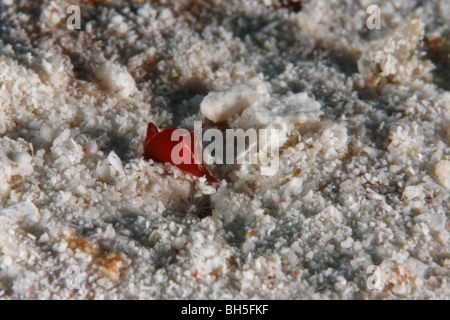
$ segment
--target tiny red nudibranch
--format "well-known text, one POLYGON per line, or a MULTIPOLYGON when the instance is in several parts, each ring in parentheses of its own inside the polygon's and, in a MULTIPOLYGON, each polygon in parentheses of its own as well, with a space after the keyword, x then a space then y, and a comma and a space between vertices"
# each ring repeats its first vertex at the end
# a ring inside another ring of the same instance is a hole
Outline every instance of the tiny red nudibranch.
POLYGON ((167 162, 172 164, 184 171, 192 174, 198 177, 206 177, 207 181, 214 183, 221 182, 211 175, 203 164, 204 163, 198 161, 193 151, 197 149, 195 147, 198 140, 198 133, 186 130, 184 131, 189 133, 189 137, 186 140, 182 135, 180 139, 172 141, 172 135, 177 128, 170 128, 158 129, 154 123, 150 122, 148 123, 146 138, 144 144, 144 158, 147 160, 151 159, 158 162, 167 162), (172 152, 174 148, 179 146, 179 144, 182 144, 183 150, 190 150, 190 161, 184 161, 180 163, 175 163, 172 158, 172 152), (191 141, 189 146, 187 141, 191 141))

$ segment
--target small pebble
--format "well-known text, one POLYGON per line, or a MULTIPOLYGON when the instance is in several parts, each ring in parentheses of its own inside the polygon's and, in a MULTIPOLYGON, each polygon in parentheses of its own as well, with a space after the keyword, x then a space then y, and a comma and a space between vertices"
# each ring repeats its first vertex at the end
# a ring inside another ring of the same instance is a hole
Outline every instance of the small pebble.
POLYGON ((124 172, 123 165, 121 160, 119 156, 113 151, 112 150, 108 156, 108 159, 111 165, 118 171, 122 173, 124 172))
POLYGON ((8 155, 9 159, 17 163, 24 164, 30 163, 32 160, 32 159, 31 155, 26 152, 16 151, 11 151, 13 152, 9 152, 8 155))

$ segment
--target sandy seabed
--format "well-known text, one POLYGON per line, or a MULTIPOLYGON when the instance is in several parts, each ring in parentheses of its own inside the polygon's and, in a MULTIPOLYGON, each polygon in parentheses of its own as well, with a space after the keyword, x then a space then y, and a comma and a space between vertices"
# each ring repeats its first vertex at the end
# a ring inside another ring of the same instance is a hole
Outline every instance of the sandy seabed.
POLYGON ((75 1, 56 0, 26 1, 0 0, 0 299, 446 299, 450 298, 449 271, 450 114, 449 67, 450 3, 446 0, 418 1, 379 1, 303 0, 300 4, 285 0, 75 1), (193 129, 193 121, 208 121, 208 129, 276 129, 282 134, 279 143, 280 169, 272 176, 261 175, 261 164, 217 164, 207 167, 221 182, 213 184, 184 172, 170 164, 147 161, 141 155, 148 121, 160 126, 193 129), (381 29, 368 29, 366 8, 375 3, 380 7, 381 29), (80 7, 81 30, 67 28, 69 5, 80 7))

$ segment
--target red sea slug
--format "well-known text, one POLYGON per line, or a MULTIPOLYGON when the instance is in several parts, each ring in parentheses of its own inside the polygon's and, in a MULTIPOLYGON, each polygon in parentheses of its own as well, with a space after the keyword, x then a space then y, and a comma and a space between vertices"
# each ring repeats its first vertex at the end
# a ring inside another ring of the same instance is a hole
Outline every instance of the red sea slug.
POLYGON ((195 147, 198 142, 198 133, 182 129, 171 128, 159 129, 157 127, 154 123, 150 122, 148 125, 146 137, 144 144, 144 157, 146 160, 151 159, 158 162, 167 162, 172 164, 184 171, 199 177, 205 176, 209 182, 216 183, 220 181, 211 175, 201 161, 198 161, 199 157, 194 153, 195 147), (180 157, 187 161, 180 162, 179 160, 173 159, 172 154, 174 147, 181 150, 180 157), (175 130, 179 130, 179 132, 174 135, 174 141, 172 141, 172 136, 175 130), (187 154, 182 154, 186 151, 190 152, 187 154))

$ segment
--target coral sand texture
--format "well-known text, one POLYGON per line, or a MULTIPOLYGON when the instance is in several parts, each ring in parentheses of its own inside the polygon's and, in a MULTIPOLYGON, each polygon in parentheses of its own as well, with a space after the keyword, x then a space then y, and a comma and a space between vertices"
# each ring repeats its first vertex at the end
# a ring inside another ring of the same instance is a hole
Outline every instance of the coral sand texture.
POLYGON ((368 1, 315 0, 291 1, 272 0, 82 1, 21 1, 1 0, 0 13, 0 297, 8 299, 38 298, 43 299, 235 299, 242 298, 307 299, 380 299, 449 298, 450 95, 448 91, 450 6, 447 0, 413 1, 377 1, 381 9, 381 30, 366 28, 368 1), (280 166, 275 175, 261 175, 261 164, 214 164, 208 168, 221 182, 215 185, 186 173, 169 164, 146 161, 142 155, 148 121, 160 127, 181 127, 193 130, 193 120, 208 121, 209 128, 276 129, 282 134, 279 142, 280 166), (81 30, 67 28, 68 6, 80 6, 81 30))

